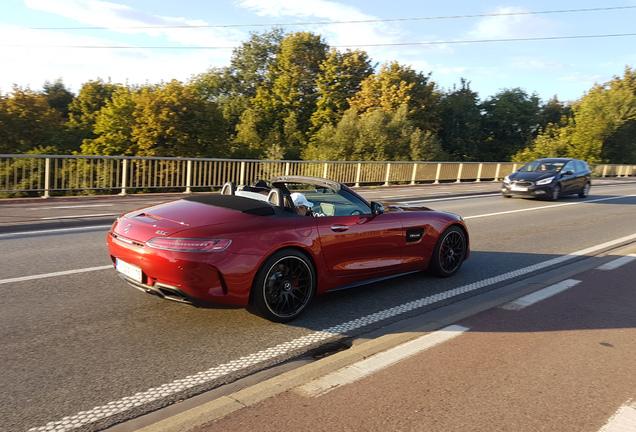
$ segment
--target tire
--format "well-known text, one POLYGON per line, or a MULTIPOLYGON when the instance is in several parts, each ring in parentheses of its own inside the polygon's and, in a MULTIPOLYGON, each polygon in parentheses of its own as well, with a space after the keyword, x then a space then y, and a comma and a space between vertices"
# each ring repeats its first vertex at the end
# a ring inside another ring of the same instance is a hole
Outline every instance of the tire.
POLYGON ((591 190, 591 184, 587 182, 583 189, 579 194, 579 197, 582 198, 586 198, 589 194, 590 188, 591 190))
POLYGON ((559 199, 561 195, 561 187, 558 183, 553 189, 551 195, 550 194, 550 199, 551 201, 555 201, 559 199))
POLYGON ((315 271, 312 264, 303 253, 293 250, 281 250, 271 255, 263 264, 255 277, 250 296, 249 310, 268 320, 279 323, 283 323, 291 321, 298 317, 307 307, 314 296, 316 289, 316 282, 315 271))
POLYGON ((456 226, 451 226, 445 230, 439 238, 433 251, 429 265, 429 272, 434 275, 440 277, 449 277, 455 274, 460 268, 466 256, 467 250, 467 240, 465 232, 460 228, 456 226))
POLYGON ((509 194, 502 193, 502 196, 505 198, 511 198, 512 196, 513 195, 509 194))

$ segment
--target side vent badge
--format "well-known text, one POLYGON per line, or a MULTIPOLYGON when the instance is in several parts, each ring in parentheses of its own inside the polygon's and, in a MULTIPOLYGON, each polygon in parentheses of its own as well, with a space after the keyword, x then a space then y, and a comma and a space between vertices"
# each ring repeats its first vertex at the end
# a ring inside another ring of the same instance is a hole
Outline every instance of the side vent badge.
POLYGON ((407 243, 419 241, 423 236, 424 232, 424 228, 418 228, 416 229, 408 229, 406 232, 406 239, 407 243))

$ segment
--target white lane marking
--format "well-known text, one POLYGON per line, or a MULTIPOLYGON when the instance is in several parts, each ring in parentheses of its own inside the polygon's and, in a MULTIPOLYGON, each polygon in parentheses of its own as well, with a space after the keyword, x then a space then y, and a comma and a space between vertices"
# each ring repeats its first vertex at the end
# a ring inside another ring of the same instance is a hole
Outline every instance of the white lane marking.
POLYGON ((304 396, 311 397, 321 396, 339 387, 349 384, 388 367, 398 362, 456 337, 470 329, 457 325, 452 325, 403 344, 375 355, 298 387, 294 391, 304 396))
POLYGON ((586 204, 605 201, 631 197, 635 197, 636 193, 632 195, 626 195, 618 197, 610 197, 588 200, 584 201, 564 203, 541 206, 542 207, 536 207, 499 212, 479 215, 469 216, 462 217, 465 219, 472 219, 486 217, 497 216, 516 213, 538 210, 550 209, 552 208, 565 206, 586 204))
POLYGON ((597 270, 613 270, 622 266, 632 261, 636 260, 636 254, 629 254, 629 255, 619 258, 613 260, 600 266, 596 267, 597 270))
MULTIPOLYGON (((636 195, 625 195, 627 196, 609 197, 576 202, 556 204, 548 204, 542 207, 535 207, 528 209, 523 209, 511 211, 464 217, 464 219, 483 217, 494 216, 503 214, 534 210, 547 209, 564 205, 570 205, 591 203, 599 201, 624 198, 625 197, 632 197, 636 195)), ((456 196, 445 198, 427 199, 409 200, 408 204, 426 204, 431 202, 448 201, 480 198, 487 198, 501 194, 498 192, 491 193, 476 195, 472 195, 456 196)))
POLYGON ((110 223, 109 225, 99 225, 78 227, 51 229, 44 230, 24 231, 5 233, 0 234, 0 238, 5 237, 10 237, 30 235, 48 234, 63 233, 65 232, 80 231, 109 228, 111 227, 110 223))
POLYGON ((446 201, 459 200, 463 200, 468 198, 472 199, 479 198, 485 198, 490 197, 494 195, 499 195, 499 193, 490 193, 486 194, 473 195, 455 196, 446 198, 426 199, 417 200, 409 201, 409 204, 424 204, 432 202, 446 201))
POLYGON ((475 282, 374 313, 322 330, 313 332, 301 337, 231 361, 187 377, 121 399, 57 421, 50 422, 44 426, 29 429, 29 432, 69 431, 108 417, 131 410, 136 407, 174 395, 196 386, 203 385, 214 380, 276 358, 284 355, 291 351, 324 342, 335 337, 348 334, 353 330, 409 312, 451 298, 491 285, 533 272, 600 250, 625 242, 636 239, 636 233, 581 250, 527 267, 475 282))
POLYGON ((102 214, 94 214, 78 215, 64 216, 46 217, 38 218, 41 220, 51 220, 64 219, 85 218, 91 217, 110 216, 116 216, 119 214, 113 213, 104 213, 102 214))
POLYGON ((114 267, 111 265, 105 265, 103 266, 93 267, 78 269, 49 273, 5 279, 0 279, 0 284, 4 284, 34 280, 42 279, 52 277, 62 276, 95 271, 108 269, 112 269, 114 267))
POLYGON ((512 310, 521 310, 538 302, 548 298, 579 284, 581 281, 572 279, 568 279, 537 291, 528 295, 519 298, 500 307, 501 309, 512 310))
POLYGON ((83 208, 102 207, 106 207, 113 206, 113 204, 91 204, 89 205, 75 205, 61 206, 39 207, 33 208, 29 208, 29 210, 40 210, 61 209, 66 209, 83 208))
POLYGON ((632 402, 632 400, 628 400, 624 405, 620 407, 608 421, 598 432, 632 432, 636 431, 636 402, 632 402))

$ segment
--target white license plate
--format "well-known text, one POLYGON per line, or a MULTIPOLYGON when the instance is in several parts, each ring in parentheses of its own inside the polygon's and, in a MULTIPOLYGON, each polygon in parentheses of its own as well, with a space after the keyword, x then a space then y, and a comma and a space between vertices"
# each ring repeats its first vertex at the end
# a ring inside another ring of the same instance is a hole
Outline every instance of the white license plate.
POLYGON ((529 188, 525 187, 515 185, 512 185, 511 190, 514 191, 521 191, 525 192, 529 190, 527 189, 529 188))
POLYGON ((142 269, 134 265, 128 263, 119 259, 116 259, 116 270, 122 274, 140 283, 142 282, 142 269))

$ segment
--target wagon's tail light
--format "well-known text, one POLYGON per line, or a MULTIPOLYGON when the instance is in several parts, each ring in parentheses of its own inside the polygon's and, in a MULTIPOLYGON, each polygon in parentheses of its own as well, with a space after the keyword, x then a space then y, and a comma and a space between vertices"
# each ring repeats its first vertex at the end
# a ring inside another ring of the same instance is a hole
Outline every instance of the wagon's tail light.
POLYGON ((180 238, 170 238, 156 237, 151 239, 147 243, 148 246, 153 248, 160 249, 183 252, 220 252, 226 249, 232 241, 228 239, 202 239, 180 238))

